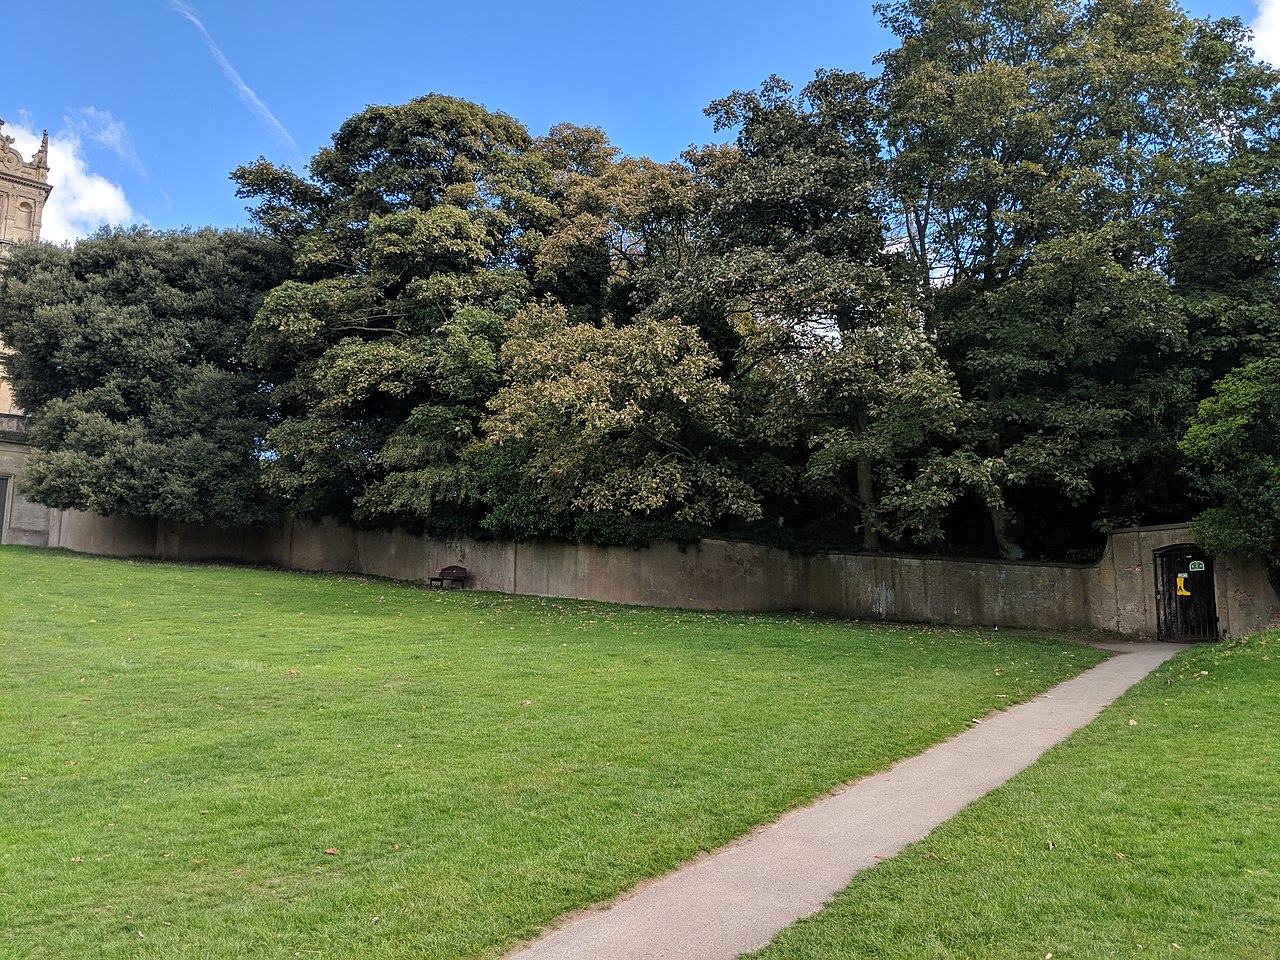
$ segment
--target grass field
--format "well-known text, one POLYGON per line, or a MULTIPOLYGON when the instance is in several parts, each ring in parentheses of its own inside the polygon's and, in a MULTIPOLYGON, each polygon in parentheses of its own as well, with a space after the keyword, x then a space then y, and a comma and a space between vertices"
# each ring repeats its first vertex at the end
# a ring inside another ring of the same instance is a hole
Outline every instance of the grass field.
POLYGON ((125 562, 19 548, 0 548, 0 664, 0 956, 31 958, 429 958, 492 957, 565 911, 615 894, 846 780, 877 770, 1100 660, 1093 649, 1014 633, 864 625, 806 617, 653 610, 468 592, 442 593, 363 578, 125 562))
POLYGON ((1046 755, 1043 760, 897 857, 862 875, 826 911, 783 932, 759 960, 946 960, 950 958, 1177 958, 1181 960, 1273 960, 1280 957, 1280 632, 1193 649, 1158 670, 1104 712, 1098 721, 1046 755))

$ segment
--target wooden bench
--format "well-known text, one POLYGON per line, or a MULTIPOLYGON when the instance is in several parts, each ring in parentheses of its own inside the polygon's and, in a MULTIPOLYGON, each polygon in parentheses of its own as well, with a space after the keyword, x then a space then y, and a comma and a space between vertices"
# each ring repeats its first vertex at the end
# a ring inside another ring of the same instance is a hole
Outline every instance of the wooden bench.
POLYGON ((436 575, 428 577, 428 587, 437 587, 441 589, 458 589, 462 588, 468 573, 465 567, 455 565, 451 565, 439 569, 436 575))

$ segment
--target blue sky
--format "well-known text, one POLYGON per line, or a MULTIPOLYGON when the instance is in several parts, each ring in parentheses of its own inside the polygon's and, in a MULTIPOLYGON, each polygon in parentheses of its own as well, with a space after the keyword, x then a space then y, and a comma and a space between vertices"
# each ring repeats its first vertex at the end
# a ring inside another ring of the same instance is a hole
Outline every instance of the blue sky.
MULTIPOLYGON (((8 37, 0 117, 27 157, 44 127, 51 133, 54 192, 45 213, 44 238, 59 242, 89 232, 102 222, 147 223, 157 228, 246 224, 244 202, 235 197, 230 170, 259 156, 300 169, 345 118, 372 103, 399 103, 430 91, 459 96, 517 117, 537 136, 558 121, 600 126, 624 152, 666 160, 715 136, 702 110, 711 99, 757 85, 772 73, 802 83, 821 67, 871 71, 873 56, 891 43, 866 2, 650 0, 646 3, 491 1, 482 5, 435 2, 296 0, 42 0, 34 17, 7 18, 30 32, 8 37)), ((1280 63, 1280 0, 1221 0, 1194 0, 1185 6, 1192 15, 1237 16, 1254 26, 1263 59, 1280 63)))

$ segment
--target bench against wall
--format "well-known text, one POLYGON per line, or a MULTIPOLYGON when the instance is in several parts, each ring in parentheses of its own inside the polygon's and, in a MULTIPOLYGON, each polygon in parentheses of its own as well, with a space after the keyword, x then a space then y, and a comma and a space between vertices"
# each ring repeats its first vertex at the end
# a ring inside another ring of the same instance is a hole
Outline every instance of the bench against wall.
POLYGON ((458 565, 450 565, 439 569, 436 575, 427 578, 428 586, 443 589, 462 589, 468 574, 466 568, 458 565))

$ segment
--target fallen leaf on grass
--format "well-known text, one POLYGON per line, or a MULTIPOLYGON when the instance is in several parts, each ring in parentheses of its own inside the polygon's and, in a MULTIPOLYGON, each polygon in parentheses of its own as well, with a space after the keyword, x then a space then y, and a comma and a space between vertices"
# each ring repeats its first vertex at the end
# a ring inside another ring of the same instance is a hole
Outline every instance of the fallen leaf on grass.
POLYGON ((1136 726, 1137 724, 1138 723, 1136 719, 1129 719, 1128 724, 1130 726, 1136 726))
POLYGON ((84 856, 79 856, 70 858, 70 862, 77 863, 84 863, 84 856))
POLYGON ((339 848, 332 847, 324 850, 323 849, 323 853, 327 855, 339 855, 340 851, 339 848))
POLYGON ((194 864, 202 864, 207 862, 207 858, 194 858, 190 861, 194 864))
POLYGON ((1115 856, 1118 860, 1122 860, 1126 859, 1124 854, 1120 852, 1116 852, 1115 856))
POLYGON ((290 668, 286 671, 286 675, 294 677, 300 676, 300 671, 294 668, 290 668))

